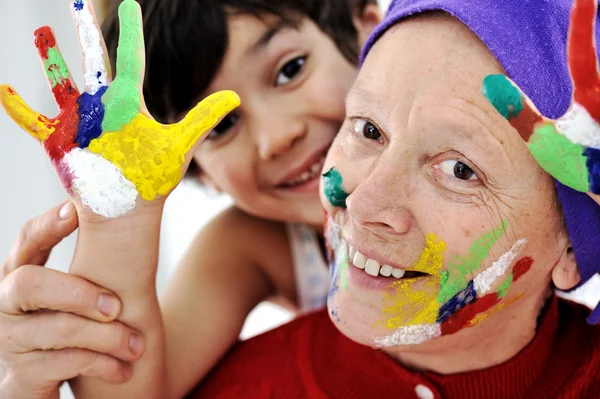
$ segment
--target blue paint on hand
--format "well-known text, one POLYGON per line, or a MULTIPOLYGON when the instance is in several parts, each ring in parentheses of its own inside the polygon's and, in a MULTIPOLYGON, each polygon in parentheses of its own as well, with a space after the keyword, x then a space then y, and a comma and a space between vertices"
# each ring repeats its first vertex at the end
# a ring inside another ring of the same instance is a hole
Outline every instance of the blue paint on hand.
POLYGON ((447 302, 441 306, 438 315, 437 322, 441 323, 447 320, 451 316, 469 304, 475 302, 477 298, 477 294, 475 290, 473 280, 470 280, 466 288, 458 293, 454 296, 447 302))
POLYGON ((87 148, 92 140, 99 137, 102 133, 102 123, 105 111, 101 98, 108 88, 108 86, 102 86, 98 91, 93 94, 87 93, 83 93, 77 101, 78 103, 79 125, 76 140, 80 148, 87 148))
POLYGON ((586 148, 583 155, 587 157, 586 164, 588 170, 589 176, 590 191, 595 194, 600 194, 600 149, 590 148, 586 148))
POLYGON ((83 0, 75 0, 74 3, 74 7, 77 11, 81 11, 83 9, 84 5, 83 0))
POLYGON ((482 93, 501 115, 503 115, 507 120, 518 115, 523 110, 524 106, 520 91, 503 75, 498 74, 496 75, 489 75, 484 78, 482 93))

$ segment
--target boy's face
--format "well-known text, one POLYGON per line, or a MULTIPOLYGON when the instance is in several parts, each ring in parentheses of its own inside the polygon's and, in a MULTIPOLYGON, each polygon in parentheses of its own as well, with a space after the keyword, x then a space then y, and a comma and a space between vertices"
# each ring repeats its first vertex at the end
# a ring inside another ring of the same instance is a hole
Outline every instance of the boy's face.
POLYGON ((344 99, 355 78, 358 69, 344 58, 332 40, 306 17, 296 28, 284 24, 276 16, 267 16, 262 20, 250 15, 237 15, 229 18, 229 45, 222 66, 206 92, 210 93, 225 89, 233 90, 239 94, 242 100, 241 106, 228 116, 197 150, 195 157, 206 177, 221 190, 230 194, 240 208, 258 217, 306 223, 318 226, 322 225, 323 213, 318 194, 320 176, 325 156, 344 119, 345 114, 344 99))

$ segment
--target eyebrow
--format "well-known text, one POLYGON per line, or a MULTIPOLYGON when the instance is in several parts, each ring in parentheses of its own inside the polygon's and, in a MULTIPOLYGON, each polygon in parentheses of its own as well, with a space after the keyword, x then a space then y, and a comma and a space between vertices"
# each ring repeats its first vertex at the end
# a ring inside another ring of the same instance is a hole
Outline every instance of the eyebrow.
POLYGON ((255 54, 265 49, 271 41, 281 30, 293 27, 289 22, 282 19, 280 19, 277 23, 272 25, 268 28, 254 45, 252 45, 248 51, 249 54, 255 54))

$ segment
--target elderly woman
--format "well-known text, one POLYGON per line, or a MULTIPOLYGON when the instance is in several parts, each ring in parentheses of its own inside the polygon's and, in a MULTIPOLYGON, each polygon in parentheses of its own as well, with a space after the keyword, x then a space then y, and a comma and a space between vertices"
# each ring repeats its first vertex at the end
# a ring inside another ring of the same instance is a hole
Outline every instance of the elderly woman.
POLYGON ((594 151, 559 134, 585 130, 593 139, 594 96, 597 79, 591 33, 597 4, 592 0, 579 0, 573 19, 571 68, 575 83, 575 106, 556 124, 538 114, 533 106, 503 74, 507 75, 523 90, 547 117, 558 118, 569 108, 571 93, 565 48, 571 3, 565 0, 538 1, 400 0, 393 2, 387 18, 370 40, 360 74, 347 99, 347 118, 326 160, 322 200, 329 216, 328 239, 333 254, 332 279, 327 312, 315 313, 239 345, 193 397, 432 398, 600 398, 600 328, 585 323, 590 310, 556 297, 553 288, 570 289, 597 272, 600 262, 598 209, 584 191, 595 191, 594 151))

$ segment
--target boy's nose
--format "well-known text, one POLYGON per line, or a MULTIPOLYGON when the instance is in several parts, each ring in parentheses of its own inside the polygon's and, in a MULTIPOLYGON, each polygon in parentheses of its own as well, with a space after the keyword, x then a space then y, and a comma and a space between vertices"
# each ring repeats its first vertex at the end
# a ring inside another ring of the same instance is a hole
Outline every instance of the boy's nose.
POLYGON ((257 142, 259 155, 262 160, 267 161, 271 160, 291 149, 305 137, 307 133, 307 129, 304 123, 298 121, 286 120, 283 118, 270 118, 257 129, 257 142))

